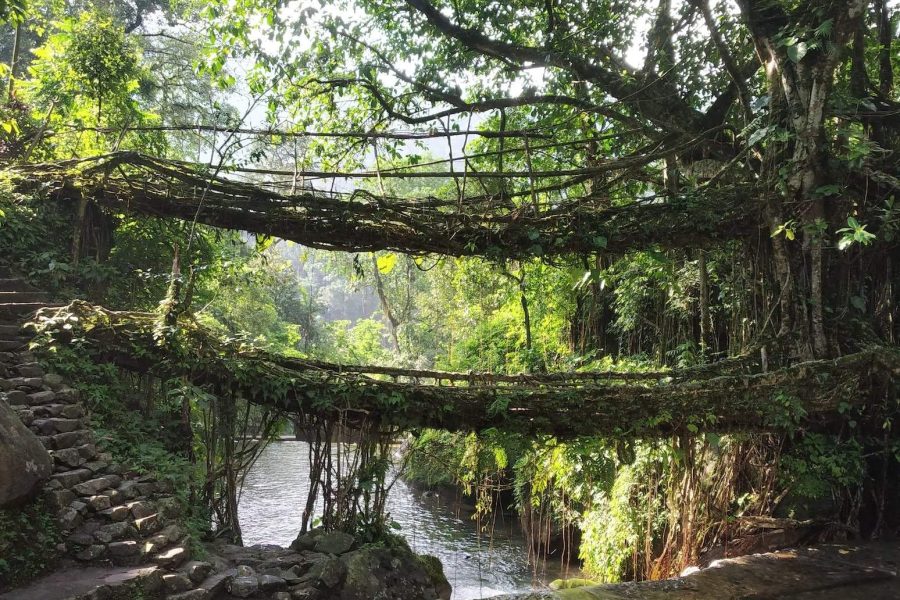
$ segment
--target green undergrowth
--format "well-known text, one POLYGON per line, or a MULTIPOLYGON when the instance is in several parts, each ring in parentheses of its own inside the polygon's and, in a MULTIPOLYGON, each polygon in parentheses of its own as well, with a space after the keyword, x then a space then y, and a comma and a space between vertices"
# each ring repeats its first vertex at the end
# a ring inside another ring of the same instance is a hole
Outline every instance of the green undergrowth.
POLYGON ((57 544, 62 540, 52 513, 46 506, 41 498, 22 507, 0 510, 0 593, 6 589, 22 585, 50 570, 56 564, 58 557, 57 544))
MULTIPOLYGON (((575 528, 576 556, 586 576, 601 582, 664 577, 695 561, 694 549, 717 543, 717 539, 738 534, 744 518, 840 519, 840 497, 863 493, 867 488, 865 456, 880 455, 876 441, 857 435, 835 435, 798 432, 790 436, 708 434, 691 439, 626 440, 591 437, 562 441, 549 437, 517 441, 515 436, 478 436, 425 429, 406 447, 406 479, 431 487, 451 486, 477 497, 513 487, 515 494, 514 505, 527 525, 525 534, 544 544, 543 532, 575 528), (756 464, 772 466, 765 470, 754 468, 756 464)), ((479 500, 479 510, 497 505, 479 500)), ((897 460, 886 455, 893 470, 897 460)))

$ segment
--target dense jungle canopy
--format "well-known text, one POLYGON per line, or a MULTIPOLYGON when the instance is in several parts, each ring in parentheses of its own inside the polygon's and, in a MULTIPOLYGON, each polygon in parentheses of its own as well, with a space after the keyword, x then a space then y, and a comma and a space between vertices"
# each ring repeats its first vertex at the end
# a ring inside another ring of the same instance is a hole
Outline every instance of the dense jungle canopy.
POLYGON ((82 299, 114 309, 139 332, 122 342, 127 327, 92 327, 84 304, 53 315, 43 331, 61 356, 60 339, 100 361, 191 385, 168 406, 195 435, 208 393, 285 410, 289 386, 309 386, 302 412, 320 410, 358 408, 414 431, 423 455, 409 460, 415 477, 460 485, 481 498, 512 490, 522 519, 581 533, 580 554, 589 572, 606 579, 669 576, 739 529, 740 518, 773 515, 821 519, 832 534, 886 535, 899 494, 896 386, 900 128, 898 6, 893 0, 601 0, 591 2, 456 0, 352 0, 329 2, 254 0, 0 0, 0 76, 8 82, 0 109, 1 237, 9 265, 66 299, 82 299), (593 387, 579 378, 596 371, 621 373, 617 384, 593 387), (527 375, 528 380, 479 379, 470 374, 527 375), (643 372, 653 387, 626 383, 643 372), (172 333, 185 323, 196 336, 172 333))

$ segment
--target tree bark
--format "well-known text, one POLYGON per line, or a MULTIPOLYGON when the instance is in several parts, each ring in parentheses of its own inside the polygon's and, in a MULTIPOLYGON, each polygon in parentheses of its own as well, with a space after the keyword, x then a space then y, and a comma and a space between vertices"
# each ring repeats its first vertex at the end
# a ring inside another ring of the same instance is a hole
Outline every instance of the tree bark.
POLYGON ((712 349, 712 322, 709 307, 709 280, 705 250, 698 250, 699 290, 700 324, 700 346, 702 354, 705 358, 712 349))
POLYGON ((890 14, 885 0, 875 0, 876 16, 878 20, 879 58, 879 92, 885 98, 890 98, 893 90, 894 80, 891 55, 892 33, 890 14))
POLYGON ((383 283, 377 262, 377 258, 373 252, 371 255, 376 292, 379 298, 382 311, 385 317, 388 322, 389 330, 395 350, 400 353, 400 347, 398 334, 397 330, 399 326, 399 323, 392 311, 385 292, 383 283))
POLYGON ((15 90, 15 80, 17 72, 18 60, 20 51, 21 33, 22 24, 17 22, 15 30, 12 50, 10 62, 10 71, 7 94, 8 101, 13 101, 15 90))

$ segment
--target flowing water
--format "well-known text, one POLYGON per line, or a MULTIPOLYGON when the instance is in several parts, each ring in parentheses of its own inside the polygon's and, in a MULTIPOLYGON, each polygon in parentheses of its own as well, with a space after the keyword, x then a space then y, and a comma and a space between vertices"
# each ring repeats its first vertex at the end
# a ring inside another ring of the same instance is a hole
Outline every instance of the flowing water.
MULTIPOLYGON (((498 516, 493 525, 493 533, 480 533, 476 522, 471 519, 471 511, 452 498, 415 490, 399 479, 390 491, 388 507, 392 520, 401 526, 400 532, 416 552, 435 555, 442 561, 445 573, 453 588, 453 600, 468 600, 506 593, 544 589, 547 582, 562 576, 559 563, 550 562, 540 565, 536 572, 527 562, 524 538, 515 518, 498 516)), ((269 445, 248 474, 240 501, 239 512, 245 545, 266 543, 287 546, 292 542, 300 528, 302 511, 308 488, 307 443, 298 441, 279 441, 269 445)), ((579 576, 570 571, 568 576, 579 576)))

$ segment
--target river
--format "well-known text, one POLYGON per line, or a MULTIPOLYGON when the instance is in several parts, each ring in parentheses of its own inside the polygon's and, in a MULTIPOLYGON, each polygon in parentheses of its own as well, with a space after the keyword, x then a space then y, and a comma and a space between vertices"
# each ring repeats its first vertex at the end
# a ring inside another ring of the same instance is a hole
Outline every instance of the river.
MULTIPOLYGON (((393 521, 400 525, 400 532, 415 551, 437 556, 444 566, 445 573, 453 588, 452 600, 471 600, 504 593, 521 592, 546 588, 546 583, 560 576, 560 564, 553 562, 544 563, 535 571, 527 562, 524 538, 515 518, 499 516, 494 524, 492 534, 480 533, 477 524, 470 517, 471 513, 452 498, 420 492, 398 479, 391 490, 387 507, 393 521)), ((239 513, 245 545, 266 543, 287 546, 292 542, 300 528, 302 510, 308 489, 307 443, 298 441, 279 441, 269 445, 247 475, 239 506, 239 513)), ((579 576, 571 571, 568 576, 579 576)))

